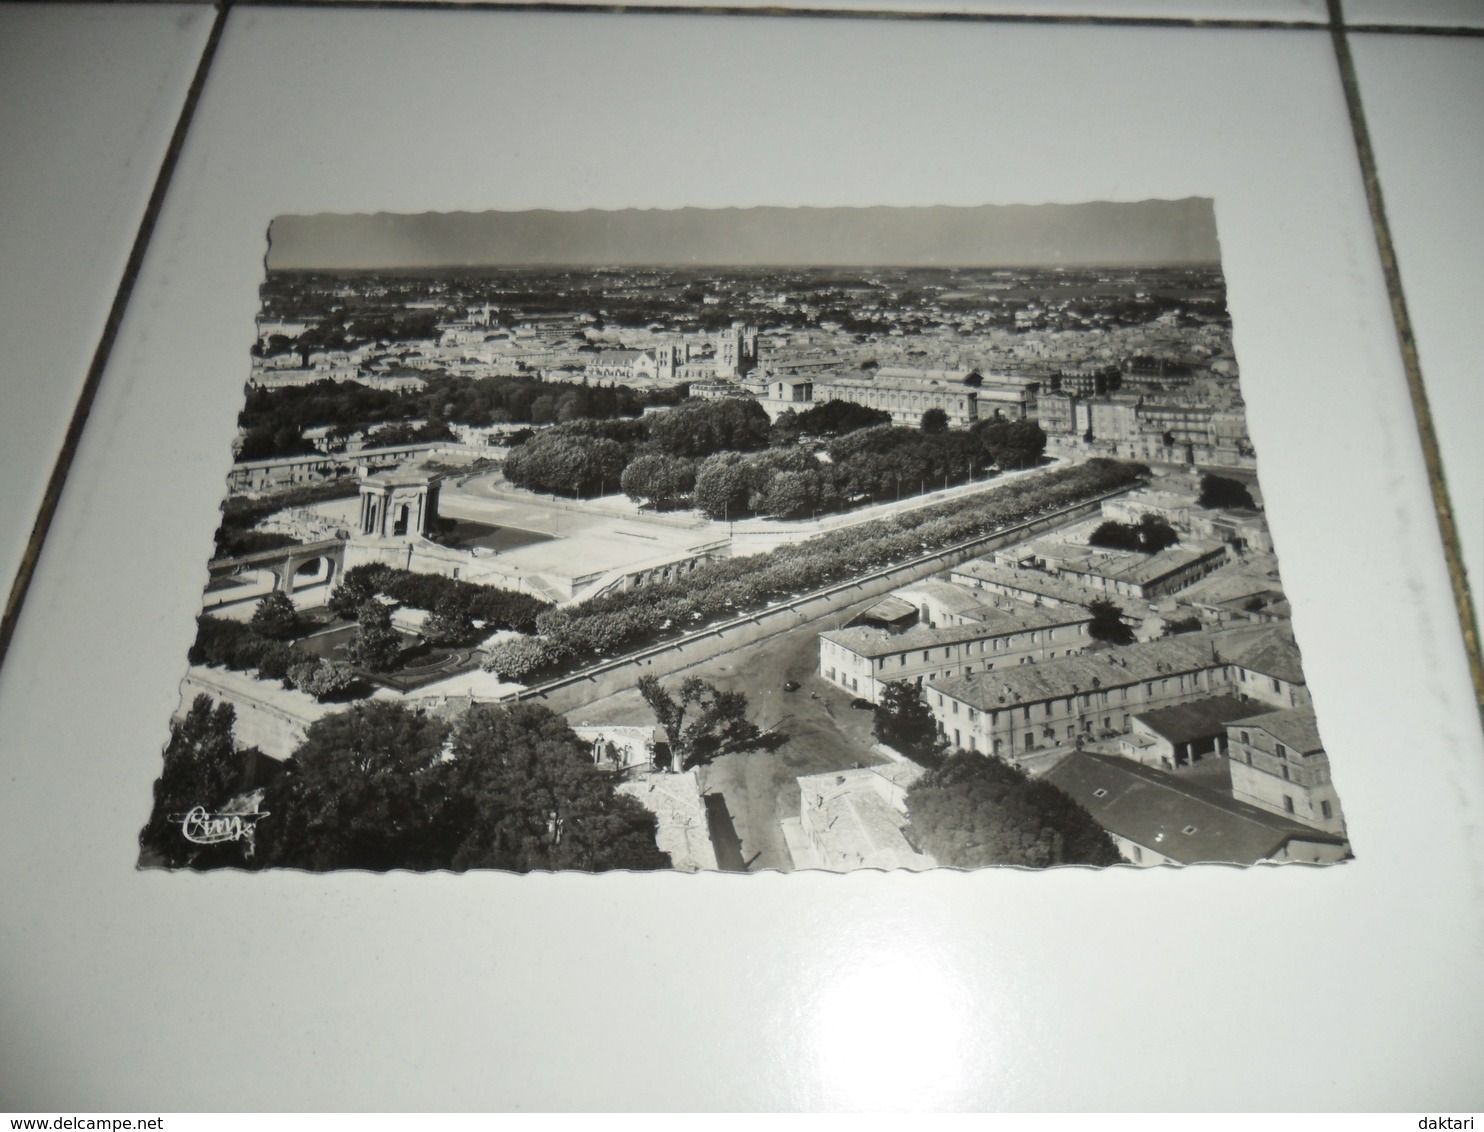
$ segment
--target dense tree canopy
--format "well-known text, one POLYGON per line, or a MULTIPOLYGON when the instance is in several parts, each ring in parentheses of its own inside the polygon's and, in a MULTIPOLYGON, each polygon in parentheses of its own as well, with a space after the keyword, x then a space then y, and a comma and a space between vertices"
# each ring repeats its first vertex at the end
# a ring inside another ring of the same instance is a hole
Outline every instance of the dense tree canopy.
POLYGON ((267 788, 262 808, 270 814, 259 823, 259 859, 264 866, 279 865, 310 869, 360 868, 381 871, 397 868, 422 869, 446 867, 456 836, 452 830, 439 829, 437 819, 444 803, 444 784, 435 773, 448 732, 446 724, 394 702, 369 701, 346 711, 327 715, 310 725, 305 739, 295 751, 287 772, 267 788))
POLYGON ((908 835, 921 851, 931 854, 941 865, 964 868, 1009 864, 1037 868, 1068 864, 1106 866, 1122 860, 1110 837, 1083 807, 1053 784, 1027 777, 1022 771, 994 757, 960 751, 945 758, 941 765, 925 775, 907 792, 908 835))
POLYGON ((922 415, 920 427, 922 432, 933 434, 945 432, 949 426, 949 421, 946 411, 938 407, 928 408, 922 415))
POLYGON ((707 459, 698 469, 694 494, 695 505, 709 517, 716 520, 735 520, 748 515, 752 487, 748 471, 749 462, 746 457, 737 453, 722 453, 707 459))
POLYGON ((1089 635, 1095 639, 1119 645, 1132 643, 1135 639, 1134 630, 1124 622, 1122 609, 1112 601, 1101 599, 1090 603, 1088 607, 1093 616, 1088 626, 1089 635))
POLYGON ((260 635, 277 640, 285 640, 293 637, 298 629, 299 615, 291 600, 284 592, 275 590, 259 600, 250 620, 250 627, 260 635))
POLYGON ((915 684, 894 681, 885 685, 874 711, 874 734, 880 742, 919 761, 934 759, 940 745, 936 721, 920 690, 915 684))
POLYGON ((481 632, 476 626, 466 604, 451 595, 437 602, 435 608, 423 624, 420 635, 431 644, 446 646, 460 646, 472 644, 479 639, 481 632))
POLYGON ((284 679, 293 667, 314 659, 309 653, 286 642, 273 640, 258 633, 250 624, 204 614, 198 617, 197 637, 188 651, 188 662, 193 665, 222 666, 244 672, 255 670, 261 679, 284 679))
POLYGON ((831 400, 814 404, 802 412, 786 411, 775 421, 770 432, 770 441, 775 445, 792 443, 803 436, 832 437, 866 428, 892 423, 889 412, 846 401, 831 400))
POLYGON ((540 705, 475 705, 453 727, 397 703, 374 702, 316 721, 292 758, 288 772, 268 788, 259 838, 261 863, 313 869, 505 869, 522 872, 539 869, 653 869, 669 867, 669 858, 655 847, 655 818, 632 799, 614 794, 614 777, 593 765, 586 748, 559 716, 540 705))
POLYGON ((623 492, 636 502, 648 502, 660 509, 673 506, 688 496, 694 490, 696 479, 696 465, 692 460, 656 453, 646 453, 638 456, 623 469, 620 482, 623 492))
POLYGON ((392 628, 389 608, 382 602, 374 598, 362 604, 357 616, 358 627, 346 650, 347 658, 358 667, 374 672, 388 672, 396 667, 403 647, 403 638, 392 628))
POLYGON ((537 704, 518 704, 506 707, 478 705, 470 709, 455 728, 451 748, 452 758, 445 770, 448 798, 447 819, 462 832, 452 858, 453 868, 497 868, 523 872, 535 869, 646 870, 669 868, 670 859, 655 846, 656 819, 632 798, 615 795, 612 775, 594 765, 585 744, 575 736, 561 717, 537 704))
POLYGON ((245 433, 240 459, 260 459, 309 452, 313 447, 300 438, 305 428, 330 426, 339 439, 380 426, 400 428, 415 420, 427 422, 417 430, 431 438, 447 435, 447 422, 483 427, 498 423, 603 420, 639 416, 646 404, 673 404, 678 397, 670 390, 638 394, 626 387, 602 388, 544 382, 532 377, 455 378, 439 374, 425 375, 426 387, 413 391, 391 391, 351 382, 318 381, 307 385, 273 388, 249 387, 239 423, 245 433))
POLYGON ((1214 474, 1203 474, 1200 481, 1199 505, 1204 508, 1240 508, 1253 509, 1257 506, 1247 486, 1238 480, 1214 474))
POLYGON ((1041 462, 1046 444, 1046 434, 1036 421, 1011 421, 989 418, 978 422, 969 431, 978 441, 991 461, 998 467, 1005 470, 1032 467, 1041 462))
POLYGON ((1099 525, 1089 537, 1089 544, 1098 547, 1134 551, 1152 554, 1180 542, 1178 534, 1165 519, 1147 512, 1135 523, 1130 524, 1109 520, 1099 525))
POLYGON ((589 496, 618 489, 631 452, 622 443, 608 438, 577 435, 558 429, 550 429, 538 433, 530 440, 507 456, 503 468, 505 478, 514 485, 536 491, 576 496, 589 496))
POLYGON ((232 733, 236 710, 228 702, 215 706, 207 695, 197 695, 183 719, 173 722, 160 776, 154 786, 154 803, 150 819, 140 834, 140 844, 148 862, 173 867, 210 867, 243 863, 241 844, 198 845, 187 840, 182 833, 181 818, 196 805, 212 813, 230 798, 248 755, 235 750, 232 733))
POLYGON ((770 423, 767 413, 751 398, 725 398, 714 400, 692 400, 674 409, 650 417, 649 440, 655 450, 674 456, 697 458, 724 451, 751 451, 768 446, 770 423))

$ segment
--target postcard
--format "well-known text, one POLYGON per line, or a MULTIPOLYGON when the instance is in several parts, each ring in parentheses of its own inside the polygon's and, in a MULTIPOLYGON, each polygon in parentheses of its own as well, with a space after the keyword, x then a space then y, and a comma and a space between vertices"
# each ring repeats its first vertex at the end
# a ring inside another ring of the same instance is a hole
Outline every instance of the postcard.
POLYGON ((140 853, 145 868, 759 871, 1342 862, 1351 850, 1294 638, 1248 429, 1210 200, 976 207, 760 208, 281 217, 273 223, 257 331, 202 608, 140 853))

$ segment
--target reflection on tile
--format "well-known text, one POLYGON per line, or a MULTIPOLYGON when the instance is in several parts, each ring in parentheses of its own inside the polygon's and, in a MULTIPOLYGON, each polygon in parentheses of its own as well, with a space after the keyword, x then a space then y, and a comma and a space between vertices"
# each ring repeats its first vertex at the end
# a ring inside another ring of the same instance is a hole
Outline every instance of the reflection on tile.
POLYGON ((0 188, 0 330, 6 356, 0 371, 0 478, 8 489, 0 494, 0 594, 8 593, 47 481, 211 24, 208 6, 9 6, 0 7, 0 188))
POLYGON ((1479 224, 1479 185, 1484 182, 1484 119, 1476 112, 1484 102, 1484 39, 1378 35, 1352 37, 1352 50, 1428 397, 1431 405, 1464 558, 1476 607, 1484 593, 1484 450, 1478 442, 1484 431, 1484 388, 1478 377, 1478 312, 1484 308, 1484 283, 1477 266, 1484 261, 1484 231, 1479 224))

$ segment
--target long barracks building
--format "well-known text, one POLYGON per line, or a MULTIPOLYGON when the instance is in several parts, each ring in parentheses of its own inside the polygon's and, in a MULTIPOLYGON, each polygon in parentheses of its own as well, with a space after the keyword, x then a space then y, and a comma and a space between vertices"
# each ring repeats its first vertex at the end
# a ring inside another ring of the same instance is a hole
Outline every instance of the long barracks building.
POLYGON ((892 682, 907 682, 922 688, 925 680, 940 679, 1068 656, 1085 649, 1091 641, 1086 633, 1091 614, 1080 607, 1070 606, 1057 609, 1023 609, 1013 614, 984 610, 980 620, 936 627, 920 624, 899 632, 866 626, 854 626, 821 633, 819 672, 827 680, 856 696, 878 702, 884 686, 892 682))
POLYGON ((924 684, 924 694, 943 734, 953 747, 1002 756, 1015 762, 1029 754, 1074 744, 1078 737, 1128 732, 1134 714, 1224 694, 1271 703, 1276 700, 1306 698, 1307 692, 1262 672, 1280 652, 1285 662, 1297 652, 1289 637, 1278 650, 1272 638, 1282 635, 1269 628, 1256 638, 1251 630, 1190 634, 1039 663, 930 679, 924 684))

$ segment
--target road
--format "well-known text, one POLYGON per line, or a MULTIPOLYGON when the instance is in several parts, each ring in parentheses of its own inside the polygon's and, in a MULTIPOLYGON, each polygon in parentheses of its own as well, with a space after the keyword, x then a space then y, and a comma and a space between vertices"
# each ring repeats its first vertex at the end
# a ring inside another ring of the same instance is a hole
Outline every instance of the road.
MULTIPOLYGON (((817 676, 818 632, 841 624, 877 599, 873 598, 758 643, 725 653, 665 679, 666 687, 675 687, 684 676, 696 674, 722 688, 740 691, 749 699, 749 717, 763 729, 775 729, 788 737, 778 748, 726 755, 701 771, 702 791, 722 794, 741 842, 742 857, 750 871, 793 868, 778 819, 799 814, 798 777, 885 761, 871 752, 872 712, 849 707, 850 697, 817 676), (794 693, 783 692, 782 684, 791 679, 802 686, 794 693)), ((635 689, 598 700, 568 714, 571 723, 654 724, 654 717, 635 689)))

